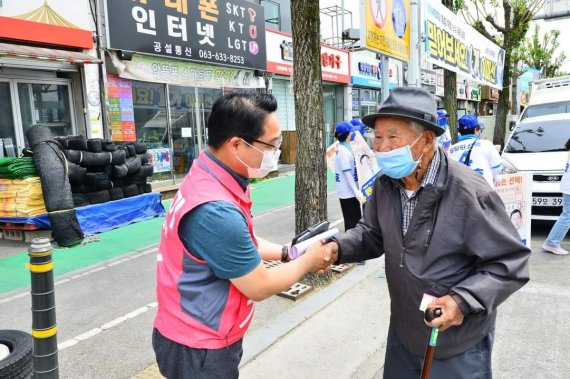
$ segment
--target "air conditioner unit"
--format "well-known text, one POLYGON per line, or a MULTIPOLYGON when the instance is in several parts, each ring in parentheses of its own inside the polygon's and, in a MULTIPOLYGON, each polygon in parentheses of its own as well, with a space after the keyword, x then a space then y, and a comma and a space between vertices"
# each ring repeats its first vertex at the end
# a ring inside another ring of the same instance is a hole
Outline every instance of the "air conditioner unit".
POLYGON ((351 28, 344 30, 342 33, 342 38, 345 40, 359 40, 360 38, 360 30, 355 28, 351 28))

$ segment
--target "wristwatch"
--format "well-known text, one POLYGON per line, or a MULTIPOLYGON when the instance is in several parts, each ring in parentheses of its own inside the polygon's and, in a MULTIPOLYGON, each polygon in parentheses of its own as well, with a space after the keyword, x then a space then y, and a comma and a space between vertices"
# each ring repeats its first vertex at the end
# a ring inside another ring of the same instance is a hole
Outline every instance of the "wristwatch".
POLYGON ((281 254, 281 262, 285 263, 290 261, 289 254, 289 248, 287 245, 283 245, 282 247, 281 254))
POLYGON ((468 305, 460 295, 454 292, 451 292, 450 295, 452 298, 457 304, 461 310, 464 316, 471 312, 470 306, 468 305))

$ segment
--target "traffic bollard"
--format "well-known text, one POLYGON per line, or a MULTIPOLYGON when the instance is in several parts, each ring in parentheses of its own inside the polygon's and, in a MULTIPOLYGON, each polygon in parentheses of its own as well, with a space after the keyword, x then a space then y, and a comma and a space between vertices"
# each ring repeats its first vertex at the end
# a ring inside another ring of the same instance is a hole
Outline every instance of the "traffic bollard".
POLYGON ((31 273, 32 324, 33 349, 34 379, 59 379, 58 366, 57 333, 54 288, 52 252, 51 241, 47 238, 34 238, 28 252, 30 259, 28 266, 31 273))

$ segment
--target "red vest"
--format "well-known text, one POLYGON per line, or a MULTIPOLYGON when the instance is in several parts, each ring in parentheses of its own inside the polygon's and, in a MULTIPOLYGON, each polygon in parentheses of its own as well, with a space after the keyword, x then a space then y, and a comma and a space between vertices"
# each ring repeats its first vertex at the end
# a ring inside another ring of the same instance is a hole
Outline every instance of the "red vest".
MULTIPOLYGON (((225 201, 235 205, 243 214, 246 219, 253 243, 257 246, 253 230, 249 189, 245 192, 236 180, 222 167, 206 155, 203 151, 190 169, 172 203, 163 225, 157 260, 157 293, 158 309, 154 324, 161 334, 169 339, 189 347, 196 348, 218 349, 233 344, 243 337, 252 319, 255 303, 244 295, 228 280, 216 277, 205 261, 197 258, 190 252, 186 250, 178 234, 178 227, 183 216, 199 205, 213 201, 225 201), (217 302, 219 307, 211 306, 217 302)), ((219 231, 223 234, 223 224, 219 231)))

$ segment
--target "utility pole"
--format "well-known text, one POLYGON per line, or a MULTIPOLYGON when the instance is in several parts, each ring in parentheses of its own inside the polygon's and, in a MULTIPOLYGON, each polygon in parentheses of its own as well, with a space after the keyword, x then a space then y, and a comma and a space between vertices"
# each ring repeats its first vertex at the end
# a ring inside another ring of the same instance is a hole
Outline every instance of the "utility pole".
POLYGON ((420 73, 419 36, 419 9, 418 0, 411 0, 410 5, 410 22, 411 26, 410 33, 410 61, 408 65, 407 76, 408 80, 407 81, 408 86, 420 86, 420 73))

